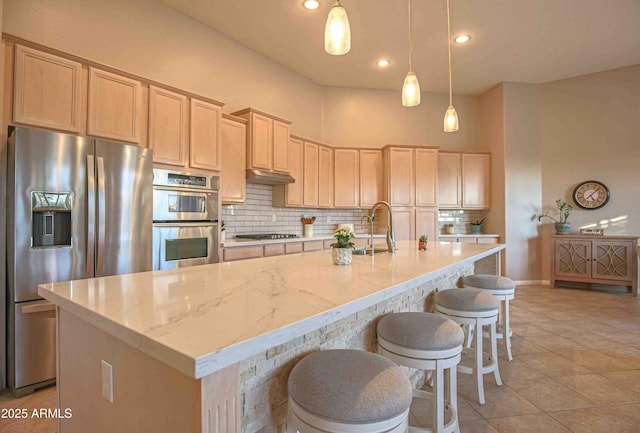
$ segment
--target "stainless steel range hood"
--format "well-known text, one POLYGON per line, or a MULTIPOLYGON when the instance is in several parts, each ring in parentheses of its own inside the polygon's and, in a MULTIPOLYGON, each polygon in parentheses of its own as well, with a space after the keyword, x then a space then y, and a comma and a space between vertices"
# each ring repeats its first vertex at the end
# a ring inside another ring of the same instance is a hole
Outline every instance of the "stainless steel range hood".
POLYGON ((246 173, 247 182, 270 185, 278 185, 283 184, 294 183, 295 179, 288 174, 272 172, 267 170, 253 169, 247 169, 246 173))

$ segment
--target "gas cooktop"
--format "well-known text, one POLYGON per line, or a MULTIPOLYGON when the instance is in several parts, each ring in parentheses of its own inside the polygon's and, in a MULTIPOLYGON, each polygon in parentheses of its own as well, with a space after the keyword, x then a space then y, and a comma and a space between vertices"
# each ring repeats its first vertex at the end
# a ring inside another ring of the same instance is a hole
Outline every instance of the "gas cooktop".
POLYGON ((279 239, 296 238, 299 236, 295 234, 276 234, 270 233, 272 234, 254 234, 236 235, 235 238, 240 239, 265 240, 266 239, 279 239))

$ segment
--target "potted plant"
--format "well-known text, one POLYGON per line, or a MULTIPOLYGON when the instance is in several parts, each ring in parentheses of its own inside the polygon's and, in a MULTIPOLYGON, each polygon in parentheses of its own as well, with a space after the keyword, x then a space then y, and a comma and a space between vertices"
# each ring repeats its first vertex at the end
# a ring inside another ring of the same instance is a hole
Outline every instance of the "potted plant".
POLYGON ((487 218, 486 216, 480 220, 475 220, 477 221, 473 222, 470 223, 471 227, 471 233, 473 233, 478 234, 482 232, 482 225, 486 219, 487 218))
POLYGON ((332 258, 335 265, 349 265, 352 261, 352 252, 355 246, 351 239, 355 238, 355 234, 350 227, 343 227, 335 230, 333 236, 336 240, 336 242, 331 244, 332 250, 332 258))
POLYGON ((545 217, 555 221, 556 234, 568 234, 571 229, 571 225, 567 220, 573 209, 571 205, 570 205, 561 199, 556 199, 556 207, 559 212, 559 220, 545 212, 544 214, 536 215, 535 216, 540 222, 545 217))
POLYGON ((455 232, 455 227, 454 223, 446 223, 444 227, 445 234, 454 234, 455 232))
POLYGON ((419 237, 419 250, 426 250, 427 248, 428 236, 424 234, 419 237))

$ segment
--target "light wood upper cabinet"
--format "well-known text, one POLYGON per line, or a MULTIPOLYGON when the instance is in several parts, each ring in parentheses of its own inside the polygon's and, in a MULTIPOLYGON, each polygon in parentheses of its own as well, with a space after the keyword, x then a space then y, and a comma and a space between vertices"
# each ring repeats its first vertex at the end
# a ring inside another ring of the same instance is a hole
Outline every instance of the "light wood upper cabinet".
POLYGON ((148 142, 149 148, 153 149, 153 162, 186 167, 188 155, 188 97, 154 86, 149 86, 149 129, 148 142))
POLYGON ((259 169, 285 173, 289 173, 288 160, 288 148, 290 133, 290 122, 256 110, 251 108, 248 108, 231 114, 249 120, 248 130, 247 153, 247 168, 252 169, 259 169))
POLYGON ((458 209, 462 207, 461 192, 461 181, 462 177, 461 168, 461 157, 460 153, 444 153, 440 152, 438 155, 438 202, 440 208, 451 208, 458 209))
POLYGON ((461 156, 462 180, 462 198, 463 196, 462 208, 487 209, 490 207, 490 155, 486 154, 467 154, 463 153, 461 156))
POLYGON ((360 207, 370 207, 382 199, 383 183, 383 159, 381 150, 361 149, 359 151, 360 174, 359 183, 359 203, 360 207))
POLYGON ((16 44, 15 51, 14 76, 14 95, 13 120, 16 123, 77 133, 81 130, 81 99, 82 65, 78 63, 49 54, 21 46, 16 44))
POLYGON ((318 174, 318 203, 319 207, 333 207, 334 203, 334 149, 324 146, 319 146, 318 149, 319 153, 318 174))
POLYGON ((273 120, 273 170, 280 172, 289 173, 288 158, 288 144, 290 137, 290 128, 289 124, 277 120, 273 120))
POLYGON ((359 183, 359 153, 358 149, 334 149, 334 178, 335 182, 334 187, 334 206, 340 208, 347 208, 358 207, 359 192, 360 188, 359 183))
POLYGON ((318 207, 318 181, 319 177, 318 166, 319 168, 318 161, 319 153, 317 144, 304 141, 304 154, 303 177, 303 205, 307 207, 318 207))
POLYGON ((208 170, 221 170, 220 129, 220 125, 222 113, 222 107, 208 102, 192 98, 190 106, 190 139, 189 164, 192 168, 196 168, 208 170))
POLYGON ((141 82, 94 68, 89 68, 88 114, 87 123, 87 135, 135 143, 140 143, 140 116, 142 92, 141 82))
POLYGON ((390 147, 386 147, 384 152, 387 183, 386 187, 387 191, 387 200, 391 206, 414 206, 414 162, 413 158, 414 152, 412 148, 390 147))
POLYGON ((428 149, 414 148, 415 164, 415 206, 437 206, 438 189, 438 153, 437 149, 428 149))
POLYGON ((246 173, 245 169, 246 149, 246 123, 226 117, 221 119, 221 140, 220 144, 221 152, 220 192, 221 202, 224 204, 245 203, 246 199, 246 173))
POLYGON ((289 173, 296 181, 285 185, 274 185, 272 189, 273 193, 272 201, 274 206, 281 207, 303 207, 303 196, 304 190, 303 185, 304 145, 304 141, 301 139, 290 137, 288 148, 288 161, 289 173))

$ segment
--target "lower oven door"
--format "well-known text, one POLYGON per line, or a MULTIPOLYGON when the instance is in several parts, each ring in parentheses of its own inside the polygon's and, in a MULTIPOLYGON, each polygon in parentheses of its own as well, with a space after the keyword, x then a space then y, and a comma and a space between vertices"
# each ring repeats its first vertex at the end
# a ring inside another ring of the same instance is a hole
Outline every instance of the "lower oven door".
POLYGON ((219 243, 218 238, 218 223, 153 223, 153 270, 173 269, 178 268, 213 263, 217 263, 219 259, 218 252, 219 243))

